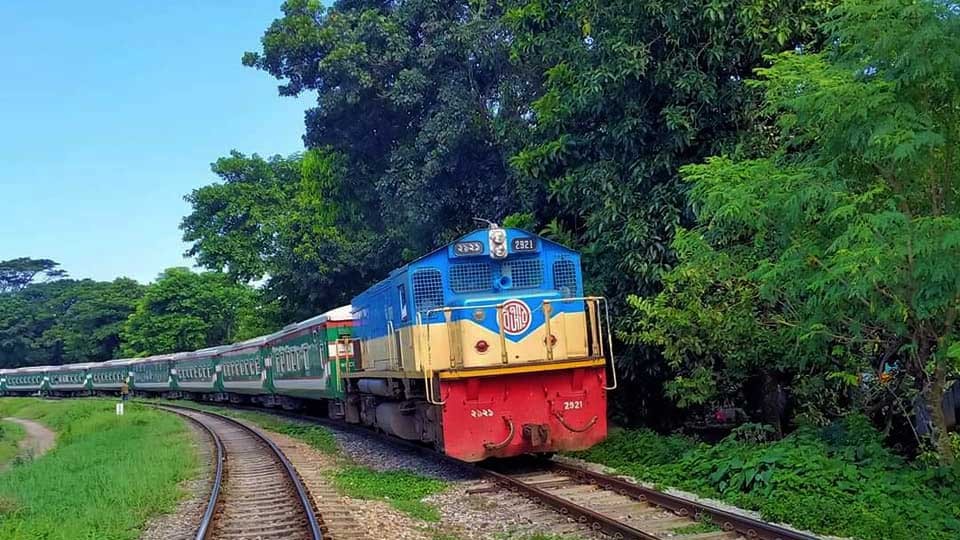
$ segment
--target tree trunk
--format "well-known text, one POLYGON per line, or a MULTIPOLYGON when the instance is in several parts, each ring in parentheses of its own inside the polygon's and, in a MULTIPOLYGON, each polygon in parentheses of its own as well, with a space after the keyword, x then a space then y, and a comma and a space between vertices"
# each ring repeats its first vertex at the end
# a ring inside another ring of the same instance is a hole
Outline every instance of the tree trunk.
POLYGON ((943 409, 943 402, 946 389, 946 370, 942 361, 937 361, 937 365, 931 377, 931 382, 925 395, 927 405, 930 412, 933 430, 932 437, 940 458, 941 463, 948 465, 953 464, 956 457, 953 451, 943 409))
POLYGON ((777 376, 773 371, 764 369, 762 372, 762 389, 763 395, 761 400, 762 406, 763 423, 770 425, 775 429, 777 440, 783 437, 783 428, 782 419, 786 401, 783 388, 777 376))

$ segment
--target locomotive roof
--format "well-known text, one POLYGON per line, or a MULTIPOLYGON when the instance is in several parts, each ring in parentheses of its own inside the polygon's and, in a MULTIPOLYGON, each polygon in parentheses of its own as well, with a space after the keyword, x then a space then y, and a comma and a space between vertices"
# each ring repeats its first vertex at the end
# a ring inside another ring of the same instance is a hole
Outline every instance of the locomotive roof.
MULTIPOLYGON (((387 278, 383 279, 356 295, 355 298, 365 295, 369 291, 376 289, 388 283, 396 276, 409 268, 431 257, 440 252, 445 250, 450 246, 459 242, 470 240, 477 240, 476 236, 483 232, 483 241, 486 241, 486 234, 491 228, 478 228, 453 240, 411 261, 391 271, 387 278)), ((577 252, 559 243, 539 235, 526 230, 512 227, 499 227, 505 231, 516 233, 535 238, 544 243, 552 245, 562 250, 572 253, 577 253, 577 252)))

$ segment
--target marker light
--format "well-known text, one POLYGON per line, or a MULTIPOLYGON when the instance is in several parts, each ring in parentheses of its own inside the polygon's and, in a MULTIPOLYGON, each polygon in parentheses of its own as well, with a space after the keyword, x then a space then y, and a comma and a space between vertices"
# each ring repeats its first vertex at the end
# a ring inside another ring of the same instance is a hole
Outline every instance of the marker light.
POLYGON ((481 354, 487 352, 489 348, 489 344, 484 340, 480 340, 476 342, 475 347, 476 351, 481 354))

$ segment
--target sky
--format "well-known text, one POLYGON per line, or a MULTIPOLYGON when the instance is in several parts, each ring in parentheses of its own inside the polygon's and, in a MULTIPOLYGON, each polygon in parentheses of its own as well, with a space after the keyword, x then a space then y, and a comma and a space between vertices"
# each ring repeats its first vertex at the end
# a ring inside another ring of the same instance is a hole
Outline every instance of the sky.
POLYGON ((54 259, 73 277, 111 280, 122 275, 144 282, 152 281, 165 267, 194 265, 182 256, 189 245, 183 242, 178 223, 190 210, 183 197, 193 189, 216 181, 209 164, 233 150, 263 155, 288 154, 302 150, 303 113, 314 97, 282 98, 276 92, 277 81, 267 73, 240 65, 243 51, 257 51, 265 28, 280 15, 280 0, 168 0, 157 2, 92 0, 85 2, 58 0, 7 0, 0 2, 0 48, 6 52, 0 74, 0 260, 24 256, 54 259))

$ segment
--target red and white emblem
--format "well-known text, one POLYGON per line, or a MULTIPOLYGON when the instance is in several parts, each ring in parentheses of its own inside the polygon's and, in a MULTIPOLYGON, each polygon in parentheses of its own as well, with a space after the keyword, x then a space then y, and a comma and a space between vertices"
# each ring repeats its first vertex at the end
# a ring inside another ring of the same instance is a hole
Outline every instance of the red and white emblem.
POLYGON ((506 334, 515 335, 525 332, 530 326, 532 319, 532 315, 531 310, 527 304, 520 300, 509 300, 503 304, 501 322, 503 329, 506 334))

